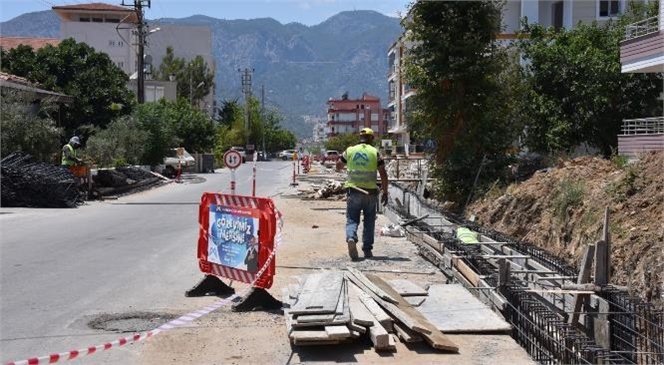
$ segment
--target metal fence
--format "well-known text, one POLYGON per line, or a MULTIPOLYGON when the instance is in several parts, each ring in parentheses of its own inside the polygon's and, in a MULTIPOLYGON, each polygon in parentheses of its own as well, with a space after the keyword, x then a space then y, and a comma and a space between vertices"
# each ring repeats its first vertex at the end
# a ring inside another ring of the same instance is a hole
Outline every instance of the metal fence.
POLYGON ((635 119, 629 119, 623 120, 621 128, 621 135, 637 135, 660 134, 664 134, 664 116, 660 117, 656 117, 635 119))
POLYGON ((628 25, 625 30, 625 41, 639 37, 649 34, 654 33, 659 31, 659 24, 658 17, 657 16, 648 18, 638 22, 628 25))

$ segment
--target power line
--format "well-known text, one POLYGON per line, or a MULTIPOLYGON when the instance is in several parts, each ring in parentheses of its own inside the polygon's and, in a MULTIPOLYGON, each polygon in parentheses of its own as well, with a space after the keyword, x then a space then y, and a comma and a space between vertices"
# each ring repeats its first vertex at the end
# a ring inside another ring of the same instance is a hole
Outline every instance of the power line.
POLYGON ((143 7, 151 8, 151 0, 134 0, 133 4, 125 4, 123 0, 121 5, 132 7, 137 17, 137 35, 138 51, 137 84, 137 95, 138 103, 140 104, 144 103, 145 99, 144 83, 145 79, 144 60, 144 54, 145 38, 146 32, 144 28, 146 25, 144 19, 143 7))

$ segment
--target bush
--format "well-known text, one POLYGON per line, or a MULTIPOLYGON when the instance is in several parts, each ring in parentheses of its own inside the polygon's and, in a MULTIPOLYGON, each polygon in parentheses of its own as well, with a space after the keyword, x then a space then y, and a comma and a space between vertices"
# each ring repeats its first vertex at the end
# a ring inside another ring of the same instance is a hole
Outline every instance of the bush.
POLYGON ((582 205, 585 188, 583 182, 579 181, 564 180, 554 194, 552 203, 554 210, 554 215, 563 221, 566 220, 568 210, 569 210, 582 205))
POLYGON ((122 166, 126 164, 140 164, 145 150, 145 146, 148 139, 148 133, 140 129, 139 127, 131 117, 123 117, 121 119, 111 122, 106 129, 101 130, 89 139, 84 152, 84 156, 100 167, 113 167, 122 166))
POLYGON ((32 155, 34 159, 43 162, 53 163, 57 157, 59 165, 60 148, 61 150, 60 139, 63 134, 62 128, 56 127, 55 121, 42 115, 47 115, 51 108, 51 104, 32 104, 30 103, 34 98, 31 94, 15 92, 11 90, 3 88, 2 97, 2 107, 0 113, 0 129, 1 133, 0 146, 0 153, 3 158, 16 151, 22 151, 32 155), (39 105, 34 109, 33 105, 39 105))

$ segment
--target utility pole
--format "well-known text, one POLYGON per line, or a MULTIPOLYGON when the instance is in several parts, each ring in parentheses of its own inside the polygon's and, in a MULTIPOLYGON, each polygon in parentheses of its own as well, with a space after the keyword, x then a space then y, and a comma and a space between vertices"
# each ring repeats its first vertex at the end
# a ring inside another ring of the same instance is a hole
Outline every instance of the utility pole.
POLYGON ((243 70, 239 69, 237 71, 242 73, 241 77, 242 83, 242 92, 244 93, 245 101, 245 128, 247 132, 247 139, 246 144, 249 145, 249 137, 250 133, 249 128, 249 101, 251 93, 252 73, 255 70, 246 68, 243 70))
POLYGON ((151 0, 134 0, 133 5, 128 5, 122 2, 122 6, 133 6, 135 12, 137 17, 137 45, 138 49, 137 64, 137 95, 138 103, 144 103, 145 99, 145 91, 144 83, 145 79, 144 68, 145 68, 144 61, 145 30, 145 26, 143 12, 143 7, 151 8, 151 0))
POLYGON ((265 95, 265 91, 264 84, 262 84, 261 87, 261 105, 260 118, 262 134, 262 144, 263 158, 267 160, 267 156, 265 144, 265 134, 266 130, 265 115, 264 103, 265 95))

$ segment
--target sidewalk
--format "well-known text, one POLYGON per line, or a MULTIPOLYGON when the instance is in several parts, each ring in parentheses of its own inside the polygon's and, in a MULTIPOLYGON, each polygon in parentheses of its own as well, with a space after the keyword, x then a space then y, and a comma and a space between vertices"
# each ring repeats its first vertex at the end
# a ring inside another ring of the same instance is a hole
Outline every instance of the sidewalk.
MULTIPOLYGON (((369 340, 343 345, 292 347, 287 336, 285 320, 281 311, 270 313, 261 311, 240 313, 232 312, 229 305, 195 321, 188 327, 168 331, 149 341, 140 350, 143 364, 287 364, 314 363, 431 364, 533 364, 528 355, 508 335, 448 335, 460 348, 460 354, 452 354, 436 351, 424 342, 406 345, 397 341, 397 352, 375 353, 369 340)), ((268 292, 281 301, 281 288, 295 282, 298 275, 306 275, 322 269, 341 269, 349 266, 378 275, 385 279, 407 279, 423 286, 436 283, 445 283, 445 279, 438 269, 418 255, 415 246, 404 238, 377 236, 374 246, 374 259, 352 262, 348 255, 344 236, 345 202, 333 200, 301 200, 295 195, 286 195, 296 190, 292 188, 274 200, 284 219, 283 241, 276 254, 277 269, 273 287, 268 292)), ((380 214, 376 223, 377 230, 390 222, 380 214)), ((205 306, 218 298, 191 298, 205 306)), ((241 293, 247 284, 232 283, 237 293, 241 293)), ((298 190, 306 189, 308 183, 299 183, 298 190)))

